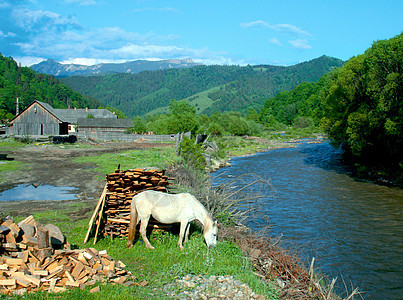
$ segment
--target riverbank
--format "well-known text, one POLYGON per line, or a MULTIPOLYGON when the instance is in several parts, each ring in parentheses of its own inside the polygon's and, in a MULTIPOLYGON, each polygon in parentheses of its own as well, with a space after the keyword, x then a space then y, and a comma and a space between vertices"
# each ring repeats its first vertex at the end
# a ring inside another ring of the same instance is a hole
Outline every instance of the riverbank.
MULTIPOLYGON (((169 163, 175 163, 174 145, 132 145, 130 149, 122 144, 94 146, 82 145, 61 146, 47 145, 2 145, 2 151, 9 151, 21 165, 21 170, 4 172, 1 184, 7 187, 14 181, 29 184, 37 182, 45 184, 66 184, 69 178, 77 177, 68 184, 79 184, 81 197, 86 201, 56 201, 48 202, 38 201, 37 206, 32 202, 28 202, 0 203, 2 215, 11 214, 17 221, 32 213, 40 223, 53 223, 61 228, 70 243, 79 248, 92 246, 91 240, 87 245, 82 243, 94 205, 102 187, 100 183, 103 174, 112 172, 120 162, 123 169, 137 167, 161 167, 169 163), (28 163, 30 155, 28 153, 32 154, 31 164, 28 163)), ((259 238, 254 238, 241 227, 236 230, 233 226, 221 226, 220 231, 220 241, 219 246, 210 251, 205 247, 200 231, 195 229, 184 253, 177 248, 177 237, 174 233, 157 231, 152 233, 151 239, 157 251, 147 251, 139 241, 132 250, 128 251, 124 240, 116 239, 112 241, 108 239, 102 239, 94 247, 100 250, 106 249, 110 255, 125 262, 136 277, 149 283, 144 287, 118 287, 108 283, 100 288, 104 297, 120 294, 123 298, 133 296, 160 299, 168 296, 163 288, 166 284, 174 282, 190 273, 206 276, 232 276, 250 287, 256 295, 264 295, 268 299, 276 299, 291 286, 284 280, 276 281, 273 272, 267 272, 268 263, 277 268, 283 264, 289 266, 287 262, 275 263, 276 259, 267 254, 285 253, 277 249, 274 241, 267 240, 263 245, 270 246, 271 252, 259 248, 259 238), (256 266, 260 266, 265 273, 257 273, 256 266), (279 286, 288 287, 280 290, 279 286)), ((87 290, 79 291, 68 291, 69 298, 74 299, 92 297, 87 290)), ((28 296, 33 299, 43 296, 39 294, 28 296)), ((291 281, 298 277, 291 271, 291 281)), ((312 299, 312 289, 305 289, 309 294, 312 299)))

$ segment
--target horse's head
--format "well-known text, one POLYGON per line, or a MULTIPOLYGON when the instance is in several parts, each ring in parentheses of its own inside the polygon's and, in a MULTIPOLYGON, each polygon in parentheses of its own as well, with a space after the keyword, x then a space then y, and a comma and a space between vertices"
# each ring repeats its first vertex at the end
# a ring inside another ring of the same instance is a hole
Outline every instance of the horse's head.
POLYGON ((217 221, 215 221, 215 222, 205 227, 204 236, 206 243, 208 247, 215 247, 215 246, 217 242, 217 236, 218 230, 217 221))

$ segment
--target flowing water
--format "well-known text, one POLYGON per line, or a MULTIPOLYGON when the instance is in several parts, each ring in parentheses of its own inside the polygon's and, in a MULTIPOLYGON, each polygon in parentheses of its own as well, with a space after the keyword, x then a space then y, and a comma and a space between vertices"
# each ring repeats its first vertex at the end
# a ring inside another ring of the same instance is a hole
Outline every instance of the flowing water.
MULTIPOLYGON (((231 162, 232 167, 221 169, 213 173, 212 186, 225 184, 239 175, 252 172, 271 180, 274 190, 272 194, 257 200, 254 204, 268 219, 271 226, 270 234, 276 236, 283 234, 286 244, 304 248, 303 258, 309 263, 310 258, 315 257, 315 265, 330 278, 338 277, 338 293, 346 291, 341 276, 351 292, 351 284, 364 292, 363 297, 367 299, 403 299, 403 220, 402 216, 403 200, 403 190, 358 180, 352 177, 349 168, 340 161, 340 151, 333 149, 327 142, 315 143, 303 142, 295 148, 278 149, 247 157, 234 158, 231 162)), ((258 229, 259 225, 267 224, 265 218, 256 217, 247 225, 253 229, 258 229)))

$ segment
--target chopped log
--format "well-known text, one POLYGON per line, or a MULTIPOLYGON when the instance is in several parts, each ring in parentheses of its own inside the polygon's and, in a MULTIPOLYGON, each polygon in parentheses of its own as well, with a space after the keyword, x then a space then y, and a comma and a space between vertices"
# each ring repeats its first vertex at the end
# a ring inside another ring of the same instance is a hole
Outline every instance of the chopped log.
POLYGON ((37 229, 37 233, 36 233, 38 241, 38 248, 48 248, 49 246, 49 232, 45 228, 41 226, 37 226, 36 229, 37 229))
POLYGON ((63 234, 60 229, 56 226, 52 224, 48 224, 43 227, 48 231, 49 239, 49 245, 50 245, 55 249, 59 249, 64 246, 63 245, 65 242, 65 238, 63 234))

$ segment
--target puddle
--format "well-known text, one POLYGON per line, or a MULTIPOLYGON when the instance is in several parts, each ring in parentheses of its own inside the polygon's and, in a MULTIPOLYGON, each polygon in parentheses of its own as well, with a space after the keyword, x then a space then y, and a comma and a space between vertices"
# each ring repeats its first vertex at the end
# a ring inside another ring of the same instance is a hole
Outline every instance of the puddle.
POLYGON ((77 189, 72 187, 59 187, 48 185, 40 185, 36 187, 32 185, 21 184, 12 189, 4 191, 0 195, 0 201, 16 201, 39 200, 72 200, 76 199, 76 195, 77 189))

